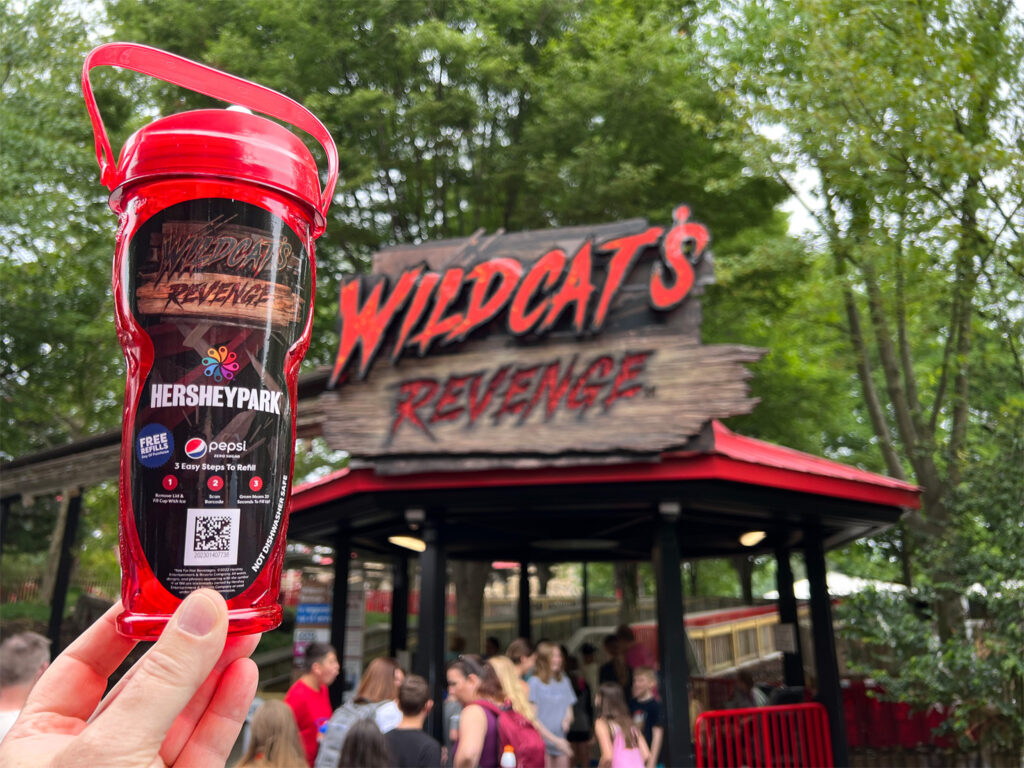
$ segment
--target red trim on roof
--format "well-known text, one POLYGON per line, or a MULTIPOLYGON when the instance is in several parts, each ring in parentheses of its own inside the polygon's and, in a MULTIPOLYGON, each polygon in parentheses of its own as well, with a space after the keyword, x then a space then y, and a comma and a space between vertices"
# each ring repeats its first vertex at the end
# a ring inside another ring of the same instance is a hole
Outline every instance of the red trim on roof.
POLYGON ((665 454, 660 462, 591 466, 428 473, 396 476, 378 476, 370 469, 342 469, 324 478, 295 488, 292 495, 292 511, 300 511, 360 493, 544 485, 559 485, 700 480, 724 481, 902 508, 920 508, 920 490, 917 486, 797 451, 735 434, 719 423, 713 422, 715 445, 710 452, 665 454))
POLYGON ((873 473, 786 447, 739 435, 716 420, 712 422, 715 442, 714 452, 744 462, 863 483, 917 493, 920 489, 916 485, 893 478, 873 473))

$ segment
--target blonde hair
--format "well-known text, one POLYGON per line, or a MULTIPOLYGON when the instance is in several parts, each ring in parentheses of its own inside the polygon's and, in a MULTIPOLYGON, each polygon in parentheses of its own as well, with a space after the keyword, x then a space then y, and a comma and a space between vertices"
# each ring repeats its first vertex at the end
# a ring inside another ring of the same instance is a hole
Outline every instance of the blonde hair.
POLYGON ((290 707, 282 701, 268 700, 256 711, 251 724, 251 737, 248 749, 237 766, 271 766, 285 768, 306 764, 306 757, 294 716, 290 707))
POLYGON ((538 724, 536 715, 514 664, 507 656, 493 656, 486 662, 491 666, 501 684, 502 688, 514 711, 528 719, 535 728, 538 724))
POLYGON ((563 674, 563 668, 553 672, 551 659, 555 650, 560 650, 556 644, 546 641, 542 641, 536 648, 537 657, 535 671, 535 675, 540 678, 544 685, 550 683, 552 677, 557 681, 561 681, 563 674))

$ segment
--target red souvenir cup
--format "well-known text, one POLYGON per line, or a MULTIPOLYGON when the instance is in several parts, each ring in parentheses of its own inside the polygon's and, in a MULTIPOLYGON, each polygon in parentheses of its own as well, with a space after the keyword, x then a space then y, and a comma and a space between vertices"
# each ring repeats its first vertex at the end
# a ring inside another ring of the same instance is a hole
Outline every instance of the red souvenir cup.
POLYGON ((120 548, 124 612, 116 619, 120 633, 139 639, 156 637, 181 600, 197 587, 211 587, 225 596, 230 610, 230 634, 244 634, 272 629, 280 624, 279 585, 285 547, 293 457, 297 374, 311 331, 314 275, 313 242, 322 232, 337 176, 337 148, 323 124, 301 105, 274 91, 171 54, 136 44, 110 43, 89 53, 83 69, 83 91, 94 129, 102 183, 111 190, 110 205, 119 216, 113 277, 117 328, 127 363, 120 485, 120 548), (328 161, 327 183, 321 191, 315 160, 298 137, 279 124, 244 110, 199 110, 168 116, 145 126, 128 139, 116 164, 88 79, 91 69, 102 64, 130 69, 287 122, 305 131, 323 145, 328 161))

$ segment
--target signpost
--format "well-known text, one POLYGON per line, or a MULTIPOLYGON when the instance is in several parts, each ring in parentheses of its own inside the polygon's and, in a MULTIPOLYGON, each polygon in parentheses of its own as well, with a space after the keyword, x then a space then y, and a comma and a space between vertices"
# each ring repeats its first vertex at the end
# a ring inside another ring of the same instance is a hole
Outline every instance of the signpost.
POLYGON ((331 379, 336 390, 323 395, 324 434, 330 444, 373 462, 382 472, 565 462, 565 457, 600 454, 631 459, 685 446, 710 419, 749 412, 757 402, 747 395, 747 363, 760 359, 761 350, 734 345, 701 344, 699 293, 713 279, 708 230, 679 205, 671 226, 652 226, 643 220, 464 239, 388 249, 376 254, 372 275, 351 278, 342 285, 339 304, 340 343, 331 379))

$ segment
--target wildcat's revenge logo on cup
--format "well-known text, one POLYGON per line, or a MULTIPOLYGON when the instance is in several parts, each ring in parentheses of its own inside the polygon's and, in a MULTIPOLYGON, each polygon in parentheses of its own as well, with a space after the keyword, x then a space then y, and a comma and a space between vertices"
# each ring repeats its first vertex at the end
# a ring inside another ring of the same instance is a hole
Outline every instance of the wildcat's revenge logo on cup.
MULTIPOLYGON (((170 220, 151 233, 149 245, 140 261, 136 289, 138 308, 142 314, 170 316, 219 316, 227 313, 242 321, 266 322, 268 315, 276 326, 294 323, 305 313, 306 298, 297 290, 306 257, 301 248, 295 248, 287 238, 279 238, 260 228, 244 225, 231 216, 217 216, 209 221, 170 220)), ((217 381, 228 377, 235 355, 223 347, 210 349, 205 363, 217 381)))

